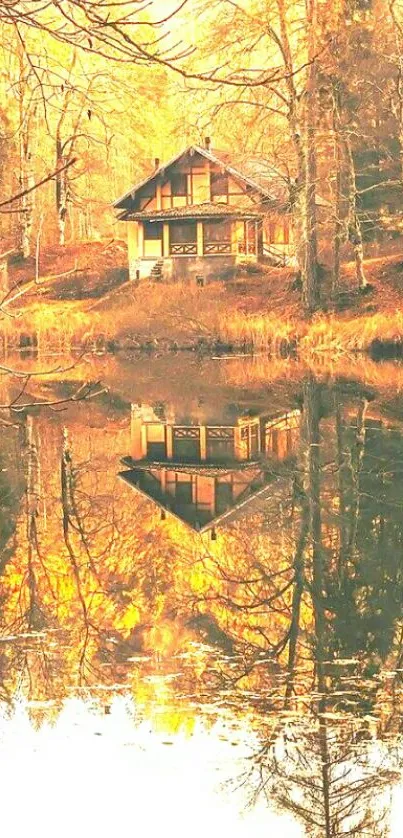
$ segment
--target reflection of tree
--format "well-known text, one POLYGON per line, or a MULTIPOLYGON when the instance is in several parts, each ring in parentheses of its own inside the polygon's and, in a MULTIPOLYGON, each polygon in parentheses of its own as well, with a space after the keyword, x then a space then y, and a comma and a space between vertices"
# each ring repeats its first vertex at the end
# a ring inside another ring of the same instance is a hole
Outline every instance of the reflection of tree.
MULTIPOLYGON (((29 418, 25 423, 24 466, 26 501, 15 522, 15 544, 8 540, 9 558, 0 583, 1 602, 0 628, 4 644, 4 685, 11 694, 21 690, 31 702, 61 701, 76 687, 95 689, 101 684, 106 696, 108 690, 132 683, 138 694, 143 690, 135 670, 141 665, 151 673, 157 667, 162 675, 171 671, 170 657, 195 635, 195 630, 186 628, 179 614, 176 590, 186 586, 196 559, 182 535, 182 547, 175 549, 175 533, 157 525, 157 517, 144 501, 133 502, 133 495, 116 477, 117 455, 126 449, 119 426, 112 426, 108 437, 101 411, 100 429, 86 428, 84 423, 63 440, 62 424, 54 417, 29 418), (137 666, 126 661, 136 656, 142 657, 137 666)), ((195 687, 194 668, 201 664, 197 652, 188 657, 181 682, 185 692, 192 693, 195 687)))
POLYGON ((296 722, 262 753, 260 783, 282 805, 302 819, 310 835, 340 836, 369 834, 379 836, 387 834, 388 793, 397 776, 390 748, 371 740, 367 721, 359 722, 350 714, 355 707, 369 711, 376 701, 377 685, 370 678, 392 650, 397 618, 402 608, 400 563, 398 558, 402 532, 400 518, 396 513, 395 503, 385 497, 385 469, 393 473, 393 492, 399 496, 399 479, 394 472, 397 452, 390 449, 393 442, 402 451, 401 435, 372 432, 366 428, 367 397, 359 398, 356 418, 343 425, 339 399, 336 408, 336 491, 326 484, 319 453, 323 443, 319 438, 320 412, 318 386, 309 382, 305 388, 307 465, 312 565, 311 599, 314 616, 314 645, 315 679, 310 714, 303 725, 296 722), (337 516, 328 510, 335 495, 340 503, 337 516), (331 719, 336 708, 350 712, 331 719))
POLYGON ((369 835, 379 838, 388 834, 388 813, 391 785, 398 779, 393 760, 382 745, 370 744, 358 746, 359 732, 349 717, 335 721, 328 718, 325 712, 318 714, 313 712, 302 719, 286 723, 274 742, 264 746, 256 759, 252 779, 255 797, 263 792, 271 802, 275 801, 279 807, 294 814, 305 826, 307 835, 319 838, 338 838, 342 836, 360 836, 369 835))
POLYGON ((71 689, 81 688, 102 695, 105 703, 115 689, 131 689, 148 708, 158 703, 166 724, 174 729, 182 712, 190 731, 197 709, 205 702, 245 715, 252 714, 263 746, 256 760, 258 786, 304 820, 309 835, 380 834, 385 793, 394 778, 389 741, 377 746, 373 733, 393 738, 401 723, 399 677, 381 683, 381 668, 402 668, 400 558, 402 541, 400 468, 402 444, 400 432, 383 430, 366 391, 325 387, 309 377, 303 385, 303 432, 297 462, 286 465, 271 483, 272 495, 250 520, 233 525, 208 546, 173 519, 161 523, 153 507, 115 479, 118 455, 127 450, 121 416, 106 424, 102 407, 91 406, 92 427, 72 416, 68 438, 64 438, 59 418, 28 420, 25 465, 27 503, 16 521, 16 541, 1 578, 0 633, 9 638, 2 656, 4 690, 11 695, 20 686, 31 700, 62 702, 71 689))
POLYGON ((402 536, 399 465, 402 449, 402 435, 382 429, 368 418, 369 404, 367 393, 358 392, 343 398, 342 391, 329 392, 310 378, 304 383, 304 430, 297 473, 294 481, 293 522, 280 509, 282 534, 287 533, 288 541, 277 542, 272 522, 266 556, 259 559, 260 578, 250 572, 257 566, 252 547, 249 566, 241 564, 236 553, 237 579, 228 576, 228 558, 222 554, 217 561, 222 583, 221 595, 206 594, 205 604, 213 610, 219 600, 229 612, 242 611, 245 629, 232 639, 237 652, 243 652, 248 638, 248 653, 226 667, 222 664, 223 684, 237 686, 240 705, 246 701, 273 719, 256 762, 259 788, 303 820, 310 836, 384 835, 387 828, 387 793, 396 778, 392 744, 375 743, 363 713, 396 713, 396 703, 381 690, 379 678, 372 678, 382 667, 402 662, 393 649, 402 610, 400 555, 402 536), (286 586, 275 588, 275 580, 285 572, 286 586), (253 649, 250 630, 263 641, 253 649), (304 719, 298 722, 298 710, 304 719))

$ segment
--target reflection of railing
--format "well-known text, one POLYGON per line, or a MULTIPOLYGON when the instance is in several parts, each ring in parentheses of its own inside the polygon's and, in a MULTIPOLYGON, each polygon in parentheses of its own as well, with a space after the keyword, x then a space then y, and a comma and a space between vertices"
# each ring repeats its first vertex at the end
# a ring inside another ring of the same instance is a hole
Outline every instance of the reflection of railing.
POLYGON ((238 254, 256 255, 256 241, 249 241, 248 243, 244 240, 240 240, 242 241, 238 241, 238 254))
POLYGON ((200 428, 197 426, 193 427, 185 426, 174 426, 173 431, 174 439, 200 439, 200 428))
POLYGON ((223 241, 219 242, 204 243, 204 255, 217 254, 231 254, 231 241, 223 241))
POLYGON ((232 440, 234 437, 234 428, 231 426, 219 426, 215 427, 207 426, 207 436, 209 440, 213 439, 217 439, 224 440, 228 439, 232 440))
POLYGON ((197 255, 197 243, 181 243, 179 244, 171 243, 170 250, 171 255, 197 255))

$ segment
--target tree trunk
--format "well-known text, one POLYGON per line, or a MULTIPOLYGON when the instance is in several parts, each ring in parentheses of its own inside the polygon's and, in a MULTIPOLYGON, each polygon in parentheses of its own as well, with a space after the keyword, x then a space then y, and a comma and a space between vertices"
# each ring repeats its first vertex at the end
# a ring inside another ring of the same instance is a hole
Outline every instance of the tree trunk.
MULTIPOLYGON (((33 216, 34 202, 33 193, 21 197, 20 214, 20 248, 23 258, 26 259, 31 255, 31 241, 33 222, 33 216)), ((28 128, 21 128, 20 137, 20 183, 22 190, 33 188, 34 182, 34 176, 32 164, 32 156, 30 150, 28 128)))
MULTIPOLYGON (((56 175, 56 203, 57 221, 59 229, 59 244, 64 245, 66 240, 66 226, 67 204, 66 172, 65 170, 56 175)), ((56 170, 62 168, 64 164, 61 141, 59 135, 56 138, 56 170)))
POLYGON ((314 60, 315 48, 315 35, 311 23, 316 21, 316 0, 311 0, 308 18, 308 29, 309 35, 308 50, 311 62, 308 72, 308 78, 305 102, 305 121, 302 130, 300 116, 300 99, 294 81, 294 69, 284 0, 277 0, 281 38, 280 42, 286 76, 285 80, 288 98, 288 121, 297 161, 297 178, 293 192, 290 196, 294 211, 297 258, 301 276, 304 303, 308 312, 314 311, 319 302, 317 266, 316 180, 316 115, 317 111, 316 92, 316 65, 314 60))
POLYGON ((340 290, 340 276, 341 248, 343 236, 343 224, 342 220, 343 212, 342 179, 342 150, 341 131, 340 108, 340 96, 339 85, 337 82, 333 84, 332 96, 333 104, 333 130, 335 149, 335 186, 334 209, 335 220, 334 224, 333 259, 332 296, 336 298, 340 290))
MULTIPOLYGON (((35 111, 32 107, 32 100, 26 96, 30 97, 30 91, 27 92, 25 54, 22 46, 19 42, 18 47, 19 77, 17 90, 19 113, 19 180, 22 191, 30 189, 34 186, 34 175, 31 148, 31 119, 35 111)), ((19 226, 19 245, 21 253, 24 259, 29 258, 31 251, 31 239, 33 223, 34 191, 22 196, 20 201, 19 226)))
POLYGON ((316 184, 317 178, 316 144, 317 140, 317 73, 316 50, 317 12, 316 0, 308 0, 307 6, 308 12, 307 18, 308 38, 308 74, 306 90, 305 123, 306 147, 306 181, 305 185, 306 193, 305 244, 305 282, 304 293, 305 305, 308 312, 312 312, 319 306, 320 300, 318 277, 317 250, 316 184))
POLYGON ((400 171, 400 178, 403 186, 403 26, 399 19, 395 9, 395 3, 391 0, 389 1, 389 9, 391 16, 395 35, 397 71, 396 83, 397 105, 397 113, 399 137, 400 171))
POLYGON ((349 182, 349 190, 348 194, 349 208, 349 240, 353 246, 355 262, 355 266, 357 286, 359 291, 365 289, 368 283, 365 275, 364 266, 364 253, 361 226, 357 208, 357 197, 356 178, 354 160, 349 137, 345 134, 344 139, 344 144, 348 164, 349 182))

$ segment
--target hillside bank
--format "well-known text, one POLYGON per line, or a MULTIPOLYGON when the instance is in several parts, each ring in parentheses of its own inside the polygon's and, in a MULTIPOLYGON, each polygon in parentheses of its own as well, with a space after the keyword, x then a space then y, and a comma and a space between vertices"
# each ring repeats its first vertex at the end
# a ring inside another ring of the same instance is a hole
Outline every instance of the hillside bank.
MULTIPOLYGON (((228 351, 319 351, 344 352, 367 351, 399 354, 403 348, 403 260, 398 254, 366 260, 366 271, 371 287, 366 295, 353 292, 353 264, 344 264, 341 292, 336 304, 308 319, 302 309, 300 291, 294 287, 295 277, 290 270, 266 267, 263 273, 252 274, 241 271, 231 279, 212 282, 203 288, 193 284, 133 283, 127 282, 125 270, 125 249, 122 242, 90 243, 79 251, 54 252, 54 258, 48 257, 45 275, 33 280, 26 266, 10 267, 10 293, 0 323, 0 334, 5 351, 32 345, 47 351, 66 351, 85 347, 101 350, 136 349, 228 351)), ((327 293, 325 280, 324 299, 327 293)))

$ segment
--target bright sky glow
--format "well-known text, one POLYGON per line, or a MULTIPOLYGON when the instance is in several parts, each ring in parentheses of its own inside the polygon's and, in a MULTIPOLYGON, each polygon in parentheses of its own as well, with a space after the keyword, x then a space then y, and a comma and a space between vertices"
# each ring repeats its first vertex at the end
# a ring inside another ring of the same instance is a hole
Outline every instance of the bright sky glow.
POLYGON ((301 830, 291 819, 272 814, 263 804, 242 815, 245 793, 220 789, 220 785, 229 779, 235 779, 244 766, 245 746, 235 747, 223 738, 224 730, 218 726, 208 731, 200 724, 192 737, 156 734, 147 722, 134 724, 124 699, 117 699, 112 706, 111 715, 96 715, 82 702, 75 699, 68 702, 54 727, 46 725, 35 733, 22 704, 11 719, 2 718, 0 722, 0 780, 2 792, 2 827, 15 838, 28 835, 55 838, 90 836, 96 838, 122 834, 152 836, 163 835, 177 838, 227 836, 231 838, 266 838, 275 834, 287 838, 300 838, 301 830))

